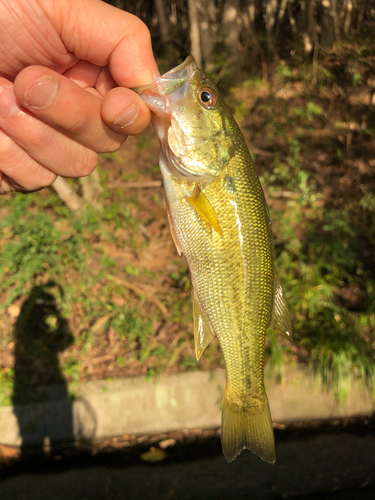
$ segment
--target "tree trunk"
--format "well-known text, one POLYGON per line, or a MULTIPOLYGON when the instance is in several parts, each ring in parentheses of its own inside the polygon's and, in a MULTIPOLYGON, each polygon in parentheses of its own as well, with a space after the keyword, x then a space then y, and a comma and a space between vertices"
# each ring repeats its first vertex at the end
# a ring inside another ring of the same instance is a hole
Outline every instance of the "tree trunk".
POLYGON ((267 46, 269 50, 271 49, 272 45, 272 41, 273 37, 272 36, 273 30, 276 20, 276 15, 278 4, 277 0, 265 0, 266 2, 266 26, 267 42, 267 46))
POLYGON ((346 9, 344 25, 344 32, 346 35, 350 32, 349 31, 351 24, 352 14, 353 8, 353 4, 352 0, 347 0, 345 5, 346 9))
POLYGON ((214 47, 217 40, 218 23, 217 22, 217 10, 214 0, 205 0, 207 1, 197 3, 200 37, 200 44, 203 61, 205 64, 205 70, 209 71, 213 70, 212 64, 210 64, 214 47))
POLYGON ((155 4, 157 12, 157 15, 159 23, 162 42, 165 43, 169 40, 169 32, 167 18, 165 12, 164 5, 164 1, 162 0, 155 0, 155 4))
POLYGON ((322 5, 323 13, 322 17, 321 36, 321 45, 328 48, 332 47, 334 39, 334 30, 333 21, 330 10, 330 0, 322 0, 322 5))
POLYGON ((190 26, 190 35, 191 53, 195 59, 198 67, 201 68, 202 66, 202 60, 200 40, 199 25, 198 20, 197 5, 196 0, 188 0, 188 7, 190 26))
POLYGON ((240 15, 239 10, 239 0, 226 0, 224 7, 222 19, 221 29, 222 35, 225 41, 226 47, 228 48, 231 55, 235 55, 237 53, 239 46, 239 29, 238 20, 240 15))

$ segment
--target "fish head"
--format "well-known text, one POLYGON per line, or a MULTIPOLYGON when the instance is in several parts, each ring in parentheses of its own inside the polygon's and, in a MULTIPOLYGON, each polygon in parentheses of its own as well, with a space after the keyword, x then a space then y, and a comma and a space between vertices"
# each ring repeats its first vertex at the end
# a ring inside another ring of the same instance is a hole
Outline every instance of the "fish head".
POLYGON ((189 56, 183 63, 156 79, 153 84, 137 89, 139 94, 153 113, 152 121, 160 141, 162 162, 171 175, 180 179, 193 181, 214 180, 218 178, 233 154, 234 148, 232 138, 233 120, 232 115, 215 84, 198 68, 193 57, 189 56))

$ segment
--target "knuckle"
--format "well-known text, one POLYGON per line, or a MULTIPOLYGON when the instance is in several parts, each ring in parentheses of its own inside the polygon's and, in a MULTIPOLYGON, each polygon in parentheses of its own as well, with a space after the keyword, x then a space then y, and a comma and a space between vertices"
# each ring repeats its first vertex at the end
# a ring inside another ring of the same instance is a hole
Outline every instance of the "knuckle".
POLYGON ((89 127, 88 125, 91 121, 87 119, 87 116, 83 113, 73 114, 69 119, 69 121, 64 128, 66 132, 70 135, 74 136, 78 136, 86 132, 89 127))
POLYGON ((90 175, 95 169, 97 165, 98 161, 98 153, 92 150, 86 149, 80 161, 76 163, 74 170, 75 177, 84 177, 90 175))
POLYGON ((147 26, 143 21, 139 19, 138 26, 138 32, 139 36, 143 39, 147 39, 147 38, 151 39, 151 36, 150 31, 147 26))
POLYGON ((6 161, 16 153, 16 143, 6 134, 1 130, 0 131, 0 164, 6 161))
POLYGON ((123 38, 133 39, 137 40, 142 46, 146 43, 151 43, 151 34, 149 29, 145 23, 137 17, 133 16, 130 20, 128 19, 127 23, 128 25, 128 29, 123 38))
POLYGON ((42 166, 38 165, 33 165, 35 172, 33 174, 28 182, 23 184, 25 185, 23 187, 25 192, 30 192, 37 191, 44 188, 52 185, 56 179, 57 175, 42 166), (37 166, 37 171, 35 168, 37 166))
POLYGON ((117 135, 117 137, 113 138, 107 138, 107 139, 102 146, 98 151, 98 153, 105 153, 114 152, 118 151, 127 138, 127 136, 121 135, 117 135))

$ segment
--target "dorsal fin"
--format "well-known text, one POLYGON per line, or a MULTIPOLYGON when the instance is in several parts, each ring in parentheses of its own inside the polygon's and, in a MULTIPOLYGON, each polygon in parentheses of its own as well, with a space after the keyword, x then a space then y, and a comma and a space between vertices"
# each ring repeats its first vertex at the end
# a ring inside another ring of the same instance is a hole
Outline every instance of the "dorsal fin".
POLYGON ((274 269, 274 301, 272 314, 271 321, 269 327, 289 340, 293 342, 292 331, 292 325, 290 315, 288 308, 284 291, 282 286, 280 282, 279 276, 275 267, 274 269))
POLYGON ((197 360, 199 360, 205 349, 210 342, 214 335, 211 329, 205 320, 200 307, 196 298, 193 291, 192 296, 193 309, 194 325, 194 332, 195 346, 196 356, 197 360))

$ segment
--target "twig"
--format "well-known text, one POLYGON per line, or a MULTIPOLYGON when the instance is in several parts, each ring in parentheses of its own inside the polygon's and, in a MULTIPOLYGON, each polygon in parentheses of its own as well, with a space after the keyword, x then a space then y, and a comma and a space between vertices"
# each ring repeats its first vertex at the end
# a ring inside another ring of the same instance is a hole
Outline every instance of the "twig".
POLYGON ((102 209, 102 204, 97 201, 97 195, 104 190, 100 184, 100 180, 97 168, 90 175, 79 179, 82 189, 82 196, 84 200, 98 210, 102 209))
POLYGON ((60 198, 72 211, 76 211, 80 210, 85 206, 85 202, 80 198, 66 181, 62 177, 58 177, 52 185, 52 187, 56 192, 60 198))
POLYGON ((126 188, 149 188, 162 187, 162 181, 160 180, 155 180, 157 181, 152 181, 126 182, 122 182, 110 184, 106 187, 111 188, 119 188, 117 187, 126 188))
POLYGON ((269 191, 268 193, 270 197, 275 198, 291 198, 299 195, 298 194, 298 193, 290 191, 269 191))
POLYGON ((256 155, 267 156, 272 157, 276 154, 270 152, 258 149, 255 149, 251 148, 251 153, 252 153, 256 155))
POLYGON ((156 297, 152 293, 148 292, 134 284, 122 279, 112 275, 107 275, 107 279, 124 286, 139 296, 145 295, 147 299, 154 303, 158 306, 162 313, 165 317, 168 315, 168 311, 164 304, 156 297))
POLYGON ((234 56, 228 58, 222 67, 215 79, 214 82, 216 84, 218 83, 223 75, 230 64, 236 60, 236 57, 234 56))
POLYGON ((312 85, 316 85, 317 79, 317 75, 319 67, 318 64, 319 44, 318 33, 316 29, 315 32, 314 48, 313 59, 313 70, 312 85))

